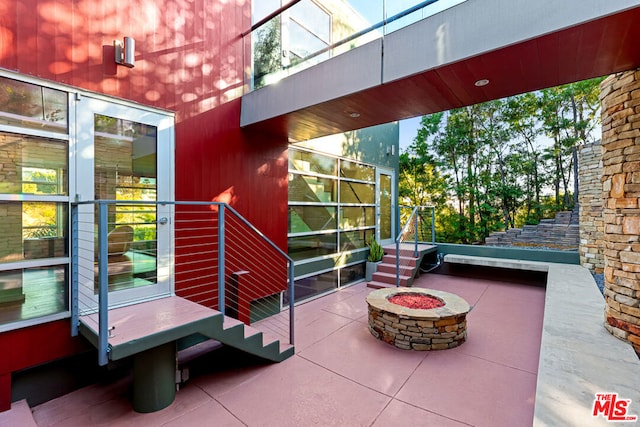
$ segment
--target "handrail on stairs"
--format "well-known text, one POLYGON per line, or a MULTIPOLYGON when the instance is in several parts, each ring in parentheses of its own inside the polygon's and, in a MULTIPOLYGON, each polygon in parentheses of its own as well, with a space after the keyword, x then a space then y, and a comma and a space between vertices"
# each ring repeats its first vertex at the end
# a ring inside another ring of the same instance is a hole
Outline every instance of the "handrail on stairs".
MULTIPOLYGON (((273 314, 273 302, 266 303, 262 299, 267 290, 258 288, 268 282, 273 289, 279 288, 278 277, 286 280, 289 296, 288 328, 282 316, 272 315, 276 320, 270 322, 270 331, 279 336, 288 336, 290 345, 294 345, 294 262, 289 256, 251 223, 228 204, 220 202, 140 201, 92 200, 71 203, 71 258, 71 336, 77 336, 81 315, 98 312, 98 356, 100 365, 108 364, 109 350, 108 340, 109 336, 108 316, 109 302, 109 253, 111 245, 108 240, 109 225, 115 226, 116 209, 124 206, 145 208, 154 207, 158 218, 153 223, 174 222, 176 235, 172 235, 169 244, 175 254, 167 268, 177 276, 176 271, 180 270, 188 278, 180 281, 187 284, 179 290, 193 296, 195 300, 218 301, 217 310, 224 314, 226 305, 230 301, 225 289, 228 276, 233 275, 235 270, 257 270, 265 272, 264 277, 255 271, 251 279, 244 279, 244 295, 236 289, 236 305, 240 304, 249 315, 243 314, 246 319, 250 319, 255 310, 260 318, 273 314), (158 206, 169 211, 174 219, 170 220, 158 212, 158 206), (93 263, 97 253, 97 271, 93 263), (281 268, 288 268, 286 276, 281 268), (97 233, 97 246, 93 243, 97 233)), ((156 269, 150 283, 159 278, 158 265, 156 269)), ((131 277, 131 287, 138 280, 131 277)), ((157 247, 157 242, 154 238, 151 243, 157 247)), ((128 244, 134 243, 132 236, 128 244)))
POLYGON ((431 210, 430 220, 431 234, 431 244, 435 245, 435 206, 399 206, 398 211, 403 208, 408 209, 412 209, 408 219, 395 240, 396 250, 396 287, 400 287, 400 252, 401 244, 405 242, 413 241, 414 250, 413 253, 415 259, 419 256, 419 252, 418 248, 421 232, 424 228, 425 220, 419 212, 431 210))

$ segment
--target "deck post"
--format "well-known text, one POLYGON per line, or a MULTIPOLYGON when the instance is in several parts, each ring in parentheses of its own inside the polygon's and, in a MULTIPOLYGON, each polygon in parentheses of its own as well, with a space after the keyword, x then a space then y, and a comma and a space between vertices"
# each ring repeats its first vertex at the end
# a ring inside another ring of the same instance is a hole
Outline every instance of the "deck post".
POLYGON ((158 411, 168 406, 175 400, 176 390, 175 378, 176 364, 176 342, 170 342, 136 354, 133 363, 133 393, 132 404, 135 411, 141 413, 148 413, 158 411))

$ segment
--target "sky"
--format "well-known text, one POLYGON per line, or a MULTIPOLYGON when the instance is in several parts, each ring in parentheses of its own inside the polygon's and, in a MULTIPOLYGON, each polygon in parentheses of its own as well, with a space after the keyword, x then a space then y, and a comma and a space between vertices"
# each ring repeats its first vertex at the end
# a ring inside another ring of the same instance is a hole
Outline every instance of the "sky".
POLYGON ((399 138, 400 152, 404 151, 413 141, 417 134, 417 131, 420 127, 421 116, 418 117, 402 120, 399 121, 399 130, 400 134, 399 138))

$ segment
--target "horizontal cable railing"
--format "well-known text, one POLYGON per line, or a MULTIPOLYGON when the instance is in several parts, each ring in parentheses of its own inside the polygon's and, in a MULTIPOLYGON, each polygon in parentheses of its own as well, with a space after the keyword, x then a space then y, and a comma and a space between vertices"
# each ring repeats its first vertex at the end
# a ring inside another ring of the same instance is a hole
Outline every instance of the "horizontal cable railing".
POLYGON ((245 87, 250 91, 278 81, 285 77, 369 42, 467 0, 430 0, 416 1, 414 5, 407 7, 405 3, 383 0, 372 0, 365 2, 319 2, 308 0, 293 0, 280 8, 268 13, 243 34, 244 57, 250 71, 245 87))
POLYGON ((431 206, 417 206, 413 207, 405 206, 399 206, 401 222, 405 222, 395 241, 396 247, 396 286, 400 287, 400 280, 401 272, 407 270, 410 261, 402 259, 402 254, 411 251, 413 258, 419 257, 419 244, 428 242, 432 245, 435 245, 435 207, 431 206))
POLYGON ((210 202, 93 201, 72 203, 72 324, 76 335, 80 316, 98 313, 98 316, 82 317, 85 322, 95 319, 94 329, 98 331, 100 364, 107 362, 109 328, 108 323, 108 308, 127 303, 120 300, 120 290, 141 301, 149 295, 169 293, 174 289, 176 295, 217 310, 246 324, 252 324, 265 333, 266 341, 276 339, 293 344, 293 303, 289 304, 289 310, 282 310, 281 296, 284 291, 293 292, 293 261, 289 256, 232 208, 224 203, 210 202), (140 207, 141 215, 131 216, 132 207, 140 207))

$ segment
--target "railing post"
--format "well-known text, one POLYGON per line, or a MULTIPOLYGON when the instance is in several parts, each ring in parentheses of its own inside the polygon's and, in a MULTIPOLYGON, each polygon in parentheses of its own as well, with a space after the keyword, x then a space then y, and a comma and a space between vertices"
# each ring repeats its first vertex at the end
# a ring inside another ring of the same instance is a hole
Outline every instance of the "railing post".
POLYGON ((294 266, 294 262, 291 260, 288 261, 289 267, 289 290, 288 288, 289 296, 289 319, 290 325, 289 336, 290 344, 294 346, 295 337, 294 318, 295 320, 294 311, 295 302, 294 287, 295 289, 294 282, 295 275, 294 266))
POLYGON ((416 207, 414 211, 415 217, 415 231, 414 229, 415 235, 414 258, 418 258, 418 236, 419 228, 418 211, 419 207, 416 207))
POLYGON ((98 299, 99 310, 98 315, 99 319, 98 356, 99 365, 103 366, 108 363, 108 215, 107 204, 98 202, 98 248, 99 252, 98 259, 98 299))
POLYGON ((432 207, 432 221, 431 223, 432 245, 435 245, 435 207, 436 206, 432 207))
POLYGON ((78 295, 79 290, 78 253, 78 240, 79 224, 78 205, 70 204, 71 212, 71 287, 71 335, 75 337, 78 335, 79 314, 78 295))
POLYGON ((218 204, 218 228, 219 232, 218 239, 218 292, 218 301, 219 299, 218 309, 224 316, 225 312, 225 212, 224 214, 225 204, 218 204))
POLYGON ((400 287, 400 239, 400 235, 396 240, 396 287, 400 287))

